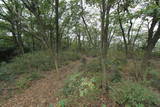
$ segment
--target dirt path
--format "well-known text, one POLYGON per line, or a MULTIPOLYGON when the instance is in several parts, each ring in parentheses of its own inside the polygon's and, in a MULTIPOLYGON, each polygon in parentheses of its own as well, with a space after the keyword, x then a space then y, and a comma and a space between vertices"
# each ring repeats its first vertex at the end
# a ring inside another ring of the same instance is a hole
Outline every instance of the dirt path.
POLYGON ((63 86, 63 82, 66 78, 68 75, 74 71, 78 70, 78 69, 80 65, 80 61, 75 61, 77 62, 72 62, 68 65, 63 67, 64 68, 59 69, 60 73, 52 72, 48 72, 50 73, 45 74, 45 78, 37 81, 33 84, 32 84, 30 88, 26 89, 22 94, 16 95, 12 98, 7 101, 2 107, 49 107, 50 104, 54 105, 54 107, 55 107, 55 103, 56 103, 58 99, 57 99, 56 95, 59 89, 63 86))

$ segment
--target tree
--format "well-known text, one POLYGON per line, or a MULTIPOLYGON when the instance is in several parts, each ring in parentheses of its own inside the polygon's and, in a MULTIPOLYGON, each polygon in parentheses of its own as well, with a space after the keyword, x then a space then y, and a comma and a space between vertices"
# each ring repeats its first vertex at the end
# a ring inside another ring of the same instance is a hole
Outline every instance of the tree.
POLYGON ((105 61, 107 61, 107 55, 109 47, 109 40, 108 42, 109 38, 109 27, 110 21, 109 23, 110 17, 110 13, 111 7, 113 4, 114 3, 113 0, 112 1, 110 0, 104 1, 106 0, 102 0, 101 3, 101 62, 102 66, 103 78, 103 83, 102 83, 104 94, 106 91, 107 85, 106 78, 107 74, 106 76, 106 69, 107 71, 105 61))
POLYGON ((22 38, 22 32, 23 26, 22 22, 23 18, 22 13, 24 9, 20 1, 18 0, 14 0, 8 1, 2 0, 3 3, 0 8, 1 11, 0 16, 1 19, 9 23, 8 29, 11 33, 12 31, 12 34, 14 38, 14 40, 17 45, 17 47, 18 47, 21 54, 24 54, 24 46, 22 38), (8 11, 5 11, 6 10, 8 11))
POLYGON ((59 0, 55 0, 55 17, 56 31, 56 53, 58 56, 59 47, 60 43, 59 45, 59 0))
POLYGON ((152 18, 151 20, 151 24, 148 30, 148 32, 147 45, 145 49, 147 56, 149 56, 154 48, 156 44, 160 38, 160 22, 159 18, 160 14, 159 11, 160 7, 159 3, 160 5, 160 1, 156 0, 152 1, 151 1, 149 5, 146 9, 147 16, 148 15, 152 18), (155 31, 156 26, 157 28, 155 31))

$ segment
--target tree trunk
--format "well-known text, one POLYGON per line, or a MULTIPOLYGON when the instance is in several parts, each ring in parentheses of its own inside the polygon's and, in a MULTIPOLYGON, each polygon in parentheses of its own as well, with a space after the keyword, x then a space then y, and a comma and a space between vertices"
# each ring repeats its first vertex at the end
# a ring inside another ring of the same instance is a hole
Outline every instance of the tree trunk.
MULTIPOLYGON (((14 26, 16 25, 13 23, 12 24, 12 34, 14 38, 14 40, 20 52, 20 54, 24 54, 24 47, 21 35, 17 32, 19 32, 18 29, 17 30, 14 26)), ((17 23, 16 26, 18 26, 17 23)))
POLYGON ((85 26, 85 30, 89 38, 89 46, 91 43, 94 47, 95 45, 92 40, 92 38, 90 32, 88 28, 88 26, 83 15, 84 11, 83 4, 83 0, 81 0, 81 8, 82 12, 81 17, 83 22, 85 26))
POLYGON ((58 73, 58 61, 59 47, 59 35, 60 37, 59 32, 59 0, 55 0, 55 17, 56 31, 56 45, 55 43, 56 46, 55 53, 56 51, 55 56, 55 64, 56 70, 58 73))
POLYGON ((109 45, 108 40, 108 35, 109 31, 108 33, 109 27, 109 17, 110 7, 109 3, 104 0, 102 0, 101 3, 102 3, 101 6, 102 7, 101 14, 101 60, 102 70, 103 76, 102 83, 103 93, 106 93, 107 85, 107 76, 106 78, 107 74, 106 73, 107 71, 105 62, 107 61, 107 57, 108 49, 109 48, 108 45, 109 45))
POLYGON ((80 40, 81 36, 80 33, 77 34, 78 38, 78 48, 80 52, 81 50, 81 38, 80 40))
POLYGON ((58 56, 59 48, 59 0, 55 0, 55 12, 56 16, 55 17, 56 31, 56 53, 58 56))
POLYGON ((122 23, 122 21, 120 17, 120 12, 119 8, 120 8, 118 3, 118 9, 117 10, 119 17, 118 19, 120 27, 122 34, 123 39, 125 48, 125 53, 127 57, 128 51, 128 47, 125 33, 122 23))
MULTIPOLYGON (((145 51, 146 51, 146 55, 149 57, 151 55, 152 51, 155 47, 156 44, 160 38, 160 21, 156 32, 154 33, 156 34, 153 34, 153 30, 155 29, 153 29, 151 24, 151 27, 149 31, 148 37, 147 44, 145 51)), ((154 27, 156 25, 155 23, 154 27)))

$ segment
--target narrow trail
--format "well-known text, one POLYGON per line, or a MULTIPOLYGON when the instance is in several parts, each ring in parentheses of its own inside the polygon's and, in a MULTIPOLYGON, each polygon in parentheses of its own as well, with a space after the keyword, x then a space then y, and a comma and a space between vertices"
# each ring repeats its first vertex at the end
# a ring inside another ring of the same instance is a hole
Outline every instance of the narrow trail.
POLYGON ((48 72, 46 73, 44 78, 33 83, 30 88, 26 89, 23 93, 16 95, 8 100, 9 101, 6 101, 4 105, 1 106, 3 107, 49 107, 50 104, 54 105, 54 107, 58 100, 56 96, 57 92, 62 88, 64 83, 63 83, 67 76, 71 74, 73 72, 78 70, 80 65, 81 65, 80 61, 74 61, 76 62, 71 62, 70 64, 59 69, 59 73, 55 72, 48 72))

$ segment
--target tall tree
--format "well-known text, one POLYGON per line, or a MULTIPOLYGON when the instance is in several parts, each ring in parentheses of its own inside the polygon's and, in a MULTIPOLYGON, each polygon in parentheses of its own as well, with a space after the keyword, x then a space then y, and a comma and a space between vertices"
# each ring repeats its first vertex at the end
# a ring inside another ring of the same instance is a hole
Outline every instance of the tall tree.
POLYGON ((24 46, 22 38, 22 28, 23 30, 22 25, 23 27, 22 22, 23 18, 22 13, 24 9, 23 6, 19 0, 12 0, 10 1, 2 0, 2 2, 4 6, 1 5, 0 10, 1 10, 0 17, 3 20, 9 23, 10 24, 10 28, 9 26, 8 29, 12 34, 14 38, 15 43, 16 43, 19 50, 22 55, 24 52, 24 46))
POLYGON ((55 18, 56 32, 56 53, 58 56, 60 42, 59 41, 59 0, 55 0, 55 18))
POLYGON ((160 38, 160 22, 159 18, 160 14, 159 10, 160 6, 160 1, 158 0, 153 0, 153 2, 152 0, 147 8, 147 16, 148 14, 151 18, 152 16, 150 28, 148 29, 148 33, 147 44, 146 48, 145 48, 147 56, 149 56, 154 48, 155 48, 156 43, 157 43, 160 38), (157 28, 155 31, 156 26, 157 28))
POLYGON ((101 63, 102 65, 103 79, 102 83, 104 94, 106 91, 107 86, 106 75, 107 77, 106 72, 106 66, 105 62, 107 59, 107 55, 109 47, 109 42, 108 44, 109 40, 108 42, 109 38, 108 40, 109 36, 109 23, 110 25, 109 21, 110 15, 111 5, 111 1, 109 0, 105 1, 107 0, 101 0, 101 63))

